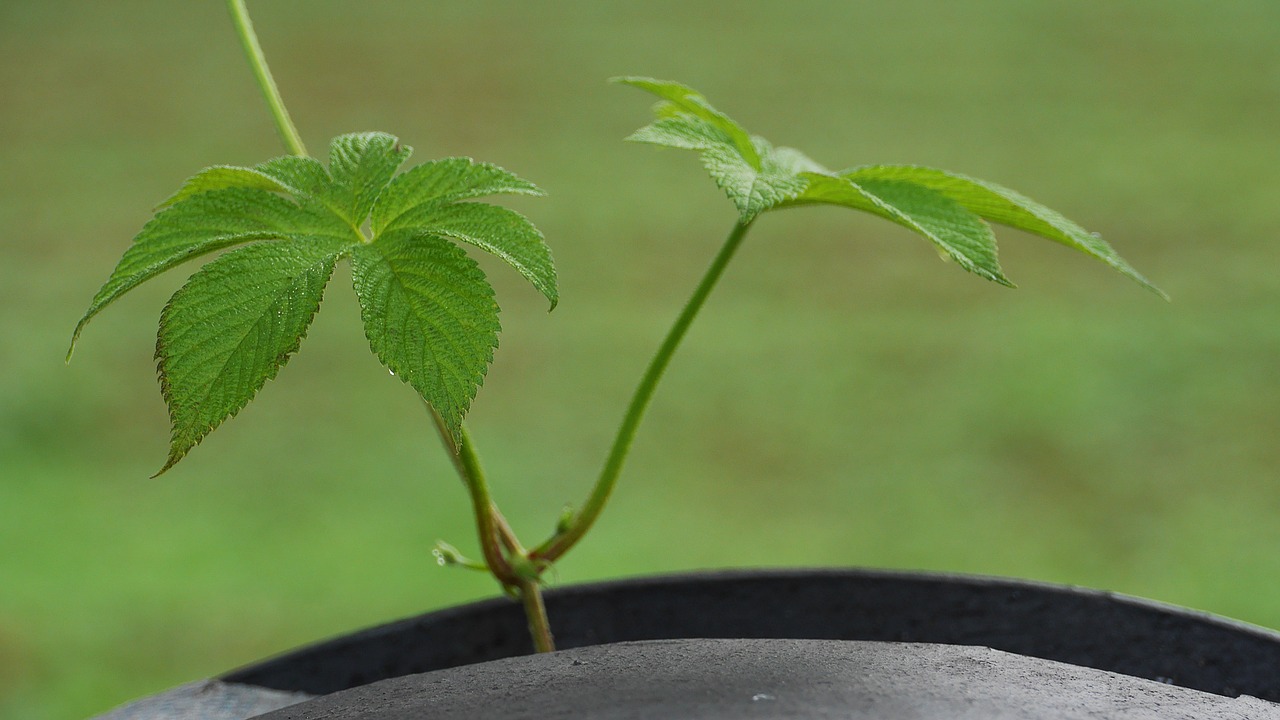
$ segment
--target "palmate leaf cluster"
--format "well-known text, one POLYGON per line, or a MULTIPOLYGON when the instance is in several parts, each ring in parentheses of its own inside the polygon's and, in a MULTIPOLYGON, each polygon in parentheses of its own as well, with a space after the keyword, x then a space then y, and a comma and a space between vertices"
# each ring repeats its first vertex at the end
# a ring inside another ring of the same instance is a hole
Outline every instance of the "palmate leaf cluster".
POLYGON ((365 330, 372 351, 388 369, 414 388, 436 411, 454 437, 493 357, 499 329, 498 307, 482 270, 457 243, 464 243, 497 255, 530 281, 554 307, 558 299, 556 273, 542 234, 525 218, 511 209, 471 200, 495 194, 541 195, 537 186, 495 166, 460 157, 431 161, 395 174, 412 151, 384 132, 342 135, 331 142, 328 167, 311 157, 285 156, 251 167, 215 166, 190 178, 135 238, 75 329, 72 344, 96 314, 137 285, 186 261, 227 250, 195 272, 162 310, 156 350, 158 371, 173 430, 166 471, 223 421, 238 412, 299 348, 338 261, 349 260, 365 330))
POLYGON ((1004 285, 1013 286, 999 267, 995 237, 987 221, 1015 227, 1079 250, 1100 260, 1163 297, 1163 293, 1124 261, 1106 242, 1052 210, 1000 185, 933 168, 908 165, 863 166, 837 172, 830 171, 793 148, 775 147, 761 137, 748 134, 743 127, 710 105, 700 93, 682 84, 640 77, 615 78, 615 82, 639 88, 662 99, 654 108, 655 121, 632 134, 629 140, 698 151, 708 172, 735 205, 742 223, 750 222, 764 211, 814 204, 838 205, 875 214, 905 227, 929 239, 942 254, 970 272, 1004 285))

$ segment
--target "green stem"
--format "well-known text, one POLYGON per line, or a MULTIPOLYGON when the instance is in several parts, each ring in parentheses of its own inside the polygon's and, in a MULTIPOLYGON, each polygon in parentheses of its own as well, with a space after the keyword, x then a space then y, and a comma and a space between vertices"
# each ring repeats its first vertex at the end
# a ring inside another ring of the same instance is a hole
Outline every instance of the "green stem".
POLYGON ((554 641, 540 587, 536 579, 522 579, 518 586, 518 590, 522 601, 535 651, 541 653, 555 651, 554 641))
POLYGON ((505 545, 511 552, 520 552, 519 544, 493 503, 486 477, 466 426, 462 427, 460 442, 456 442, 437 412, 428 405, 441 438, 460 478, 466 487, 471 498, 480 545, 485 562, 496 579, 505 586, 518 585, 519 577, 512 567, 503 551, 505 545))
POLYGON ((483 470, 466 426, 462 425, 461 442, 456 442, 438 413, 428 405, 443 443, 471 497, 483 556, 491 574, 506 588, 515 590, 521 598, 533 643, 537 652, 549 652, 555 649, 548 618, 537 577, 531 577, 527 570, 535 566, 528 561, 528 555, 492 499, 483 470), (519 564, 527 572, 519 572, 508 557, 508 553, 516 558, 519 564))
POLYGON ((306 156, 307 152, 297 131, 291 120, 272 76, 252 25, 244 0, 228 0, 228 6, 248 60, 274 120, 281 138, 289 152, 296 156, 306 156))
POLYGON ((472 497, 477 529, 484 558, 494 576, 505 585, 516 585, 519 580, 503 552, 494 517, 493 501, 488 487, 486 478, 473 445, 465 428, 463 428, 459 450, 459 458, 466 475, 467 485, 472 497))
POLYGON ((745 236, 752 223, 748 220, 736 224, 652 359, 632 398, 601 473, 586 503, 572 518, 565 529, 531 553, 534 560, 550 562, 555 561, 576 544, 595 522, 606 504, 615 486, 640 423, 652 399, 655 389, 678 346, 745 236))
MULTIPOLYGON (((467 467, 462 458, 462 450, 456 442, 439 414, 424 399, 424 403, 433 419, 435 426, 459 477, 465 486, 470 487, 471 481, 468 475, 467 467)), ((523 549, 510 526, 495 504, 492 504, 492 518, 496 531, 507 551, 515 553, 524 553, 523 549)), ((473 456, 475 465, 479 468, 479 460, 474 445, 470 443, 469 434, 464 423, 463 432, 468 439, 469 453, 473 456)))

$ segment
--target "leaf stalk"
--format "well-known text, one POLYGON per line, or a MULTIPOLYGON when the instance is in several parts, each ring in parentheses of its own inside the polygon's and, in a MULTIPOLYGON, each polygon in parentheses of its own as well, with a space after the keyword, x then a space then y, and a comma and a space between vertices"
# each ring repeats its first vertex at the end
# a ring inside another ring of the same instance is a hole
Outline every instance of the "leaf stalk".
POLYGON ((228 7, 247 58, 273 118, 283 143, 292 155, 304 157, 308 154, 298 132, 291 119, 268 66, 251 21, 244 0, 228 0, 228 7))
POLYGON ((427 405, 435 425, 459 476, 467 488, 472 500, 481 547, 487 569, 507 590, 516 593, 521 600, 536 652, 550 652, 556 650, 539 582, 539 574, 547 566, 534 562, 519 541, 492 499, 480 461, 466 425, 461 427, 460 442, 455 441, 439 413, 427 405))
POLYGON ((440 415, 428 405, 437 430, 458 475, 471 497, 480 544, 485 562, 490 571, 499 582, 508 587, 518 585, 520 577, 507 558, 507 553, 523 554, 523 549, 503 516, 493 502, 486 478, 473 442, 465 425, 461 429, 460 442, 455 441, 440 415))

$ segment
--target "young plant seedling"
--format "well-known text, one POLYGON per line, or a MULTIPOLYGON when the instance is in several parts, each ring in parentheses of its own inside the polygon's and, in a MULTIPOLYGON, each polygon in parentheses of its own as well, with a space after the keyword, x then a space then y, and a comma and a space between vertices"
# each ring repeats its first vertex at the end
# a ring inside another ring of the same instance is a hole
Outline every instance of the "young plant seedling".
POLYGON ((166 200, 134 239, 74 330, 72 347, 91 318, 138 285, 187 261, 222 252, 190 276, 161 311, 155 357, 171 425, 170 453, 157 475, 170 469, 215 428, 241 410, 298 349, 338 262, 348 261, 371 352, 425 401, 472 502, 484 562, 472 561, 444 542, 434 550, 440 564, 485 569, 524 606, 537 650, 555 649, 539 589, 548 571, 594 525, 614 488, 633 439, 661 377, 679 344, 754 222, 765 212, 807 205, 837 205, 878 215, 922 235, 962 268, 1001 285, 1013 286, 999 267, 991 222, 1015 227, 1092 255, 1155 293, 1164 295, 1101 240, 1053 211, 999 185, 936 169, 904 165, 861 166, 833 173, 795 149, 773 146, 717 110, 697 91, 677 83, 631 76, 614 80, 658 96, 654 119, 629 140, 698 151, 707 170, 737 208, 737 221, 641 378, 598 478, 582 508, 562 515, 552 536, 529 550, 516 538, 492 499, 476 448, 463 420, 492 360, 499 330, 498 305, 483 272, 458 244, 469 245, 496 255, 525 277, 555 307, 558 299, 556 271, 542 235, 525 217, 507 208, 474 201, 497 194, 541 195, 537 186, 503 169, 467 158, 436 159, 399 172, 412 150, 381 131, 349 134, 331 140, 327 166, 308 155, 274 85, 242 0, 227 3, 253 69, 289 154, 250 167, 216 166, 199 171, 166 200))

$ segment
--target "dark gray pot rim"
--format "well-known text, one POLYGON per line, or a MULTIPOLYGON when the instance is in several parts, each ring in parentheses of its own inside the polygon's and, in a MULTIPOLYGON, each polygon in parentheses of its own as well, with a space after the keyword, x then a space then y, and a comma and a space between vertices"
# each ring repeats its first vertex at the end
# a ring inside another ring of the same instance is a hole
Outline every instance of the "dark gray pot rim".
POLYGON ((1280 719, 1280 705, 1249 697, 1230 698, 1113 673, 973 646, 838 640, 685 639, 623 642, 493 661, 389 679, 328 695, 262 715, 255 720, 389 720, 503 718, 508 720, 658 718, 697 720, 737 720, 748 718, 875 720, 898 718, 953 720, 1111 718, 1126 720, 1280 719))
MULTIPOLYGON (((738 570, 647 577, 555 588, 547 592, 546 601, 559 648, 568 649, 628 641, 691 638, 775 638, 882 641, 977 646, 1166 683, 1228 697, 1246 695, 1280 703, 1280 633, 1195 611, 1107 592, 1032 581, 966 575, 854 569, 738 570)), ((419 615, 312 645, 226 674, 221 680, 266 688, 323 695, 392 678, 518 656, 532 653, 520 607, 503 597, 419 615)))

